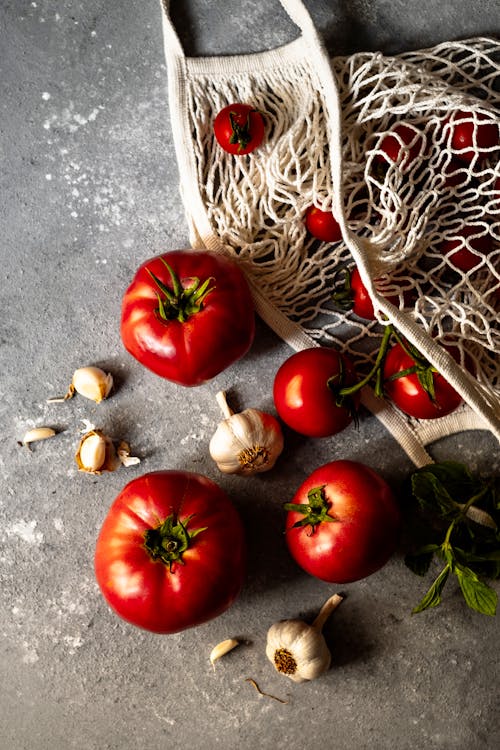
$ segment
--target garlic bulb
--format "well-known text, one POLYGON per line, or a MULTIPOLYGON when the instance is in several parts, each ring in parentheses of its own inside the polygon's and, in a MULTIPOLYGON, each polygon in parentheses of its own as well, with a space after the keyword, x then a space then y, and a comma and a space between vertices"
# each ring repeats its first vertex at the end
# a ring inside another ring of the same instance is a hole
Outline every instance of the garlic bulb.
POLYGON ((270 414, 254 409, 246 409, 240 413, 235 414, 228 406, 225 393, 221 390, 216 397, 225 418, 219 425, 209 444, 210 455, 223 473, 249 475, 270 470, 283 450, 283 434, 278 421, 270 414))
POLYGON ((99 403, 109 395, 113 385, 113 376, 109 373, 105 373, 101 368, 94 366, 88 366, 77 369, 74 373, 72 380, 67 392, 64 396, 48 399, 49 402, 60 402, 65 401, 73 397, 76 392, 84 397, 99 403))
POLYGON ((315 679, 329 669, 331 661, 331 655, 321 631, 327 619, 333 610, 339 605, 344 597, 335 594, 326 601, 312 625, 296 619, 280 621, 271 626, 267 635, 266 655, 277 671, 285 675, 295 682, 300 682, 315 679))

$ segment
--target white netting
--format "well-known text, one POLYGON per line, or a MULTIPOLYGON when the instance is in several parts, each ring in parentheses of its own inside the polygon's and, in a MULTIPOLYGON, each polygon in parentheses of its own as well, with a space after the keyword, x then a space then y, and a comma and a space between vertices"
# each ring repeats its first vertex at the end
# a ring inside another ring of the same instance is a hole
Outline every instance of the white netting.
MULTIPOLYGON (((500 216, 500 186, 498 120, 500 69, 498 62, 500 46, 490 39, 443 44, 430 50, 389 57, 370 53, 332 59, 342 110, 344 207, 349 227, 361 240, 372 279, 380 279, 385 294, 399 295, 400 307, 438 341, 457 341, 463 362, 472 360, 482 396, 497 411, 499 402, 500 216), (453 139, 458 120, 479 140, 479 154, 473 157, 453 139), (497 129, 495 143, 481 146, 486 123, 497 129), (392 150, 380 148, 387 133, 393 133, 392 150), (398 136, 394 129, 403 123, 408 129, 398 136)), ((192 141, 201 195, 212 230, 228 251, 238 255, 267 299, 319 343, 340 345, 354 356, 363 369, 372 359, 382 332, 381 323, 338 312, 331 300, 340 267, 354 263, 344 242, 332 245, 311 239, 304 226, 304 211, 313 203, 325 211, 332 207, 330 163, 328 151, 328 107, 323 100, 313 63, 302 60, 217 75, 191 69, 186 83, 192 141), (214 140, 212 122, 219 109, 236 101, 249 103, 264 113, 267 126, 265 143, 254 153, 239 159, 224 153, 214 140)))

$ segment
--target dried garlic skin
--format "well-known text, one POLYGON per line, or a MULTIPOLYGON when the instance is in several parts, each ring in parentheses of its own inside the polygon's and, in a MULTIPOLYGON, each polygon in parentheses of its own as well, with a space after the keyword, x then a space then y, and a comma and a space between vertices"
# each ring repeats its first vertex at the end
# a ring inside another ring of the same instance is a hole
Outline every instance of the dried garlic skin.
POLYGON ((283 434, 279 422, 272 415, 255 409, 250 408, 236 414, 232 414, 221 422, 211 440, 209 446, 210 455, 222 472, 230 474, 252 475, 272 469, 284 446, 283 434))
POLYGON ((26 432, 22 440, 19 444, 24 446, 28 446, 34 442, 41 441, 56 435, 56 431, 52 428, 48 427, 38 427, 30 429, 26 432))
POLYGON ((267 633, 266 655, 277 671, 298 683, 315 679, 329 669, 331 662, 331 655, 323 635, 313 626, 299 620, 286 620, 273 624, 267 633))
POLYGON ((109 395, 113 385, 113 378, 110 373, 106 373, 100 368, 93 366, 88 366, 77 369, 73 375, 71 386, 77 393, 97 403, 99 403, 109 395))

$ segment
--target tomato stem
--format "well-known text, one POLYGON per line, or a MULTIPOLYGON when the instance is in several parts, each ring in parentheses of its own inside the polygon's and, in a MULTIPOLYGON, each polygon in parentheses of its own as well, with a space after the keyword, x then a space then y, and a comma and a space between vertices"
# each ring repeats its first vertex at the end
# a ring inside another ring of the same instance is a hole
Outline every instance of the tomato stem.
POLYGON ((216 286, 211 286, 214 280, 212 276, 200 284, 200 278, 192 277, 190 286, 184 287, 178 276, 165 259, 161 256, 160 260, 170 273, 171 289, 148 268, 146 269, 157 288, 156 292, 158 303, 157 313, 161 320, 168 322, 176 320, 182 323, 186 322, 188 318, 200 311, 208 294, 214 290, 216 286))
POLYGON ((207 527, 196 529, 192 531, 188 531, 187 526, 193 516, 190 516, 182 522, 173 514, 165 519, 160 525, 155 528, 148 529, 144 534, 144 546, 153 561, 159 560, 169 567, 172 572, 172 564, 176 562, 183 564, 182 557, 184 553, 191 545, 192 539, 198 534, 206 530, 207 527))
POLYGON ((335 522, 337 519, 329 514, 330 503, 327 501, 324 490, 325 485, 313 488, 308 491, 308 502, 296 504, 294 503, 284 503, 284 510, 303 514, 304 518, 298 521, 289 528, 294 528, 311 525, 311 533, 314 533, 316 525, 322 522, 335 522))
POLYGON ((247 147, 251 140, 252 136, 250 128, 251 122, 250 115, 257 110, 250 110, 248 113, 245 123, 241 125, 236 121, 236 113, 232 112, 229 113, 230 122, 232 131, 229 142, 232 144, 238 144, 238 151, 242 151, 247 147))

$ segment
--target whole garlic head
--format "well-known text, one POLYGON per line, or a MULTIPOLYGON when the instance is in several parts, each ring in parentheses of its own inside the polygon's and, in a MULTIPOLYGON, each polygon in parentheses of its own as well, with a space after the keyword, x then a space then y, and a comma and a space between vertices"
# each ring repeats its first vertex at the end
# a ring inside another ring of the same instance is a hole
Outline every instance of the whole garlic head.
POLYGON ((324 624, 329 615, 342 602, 342 597, 335 593, 322 607, 312 626, 298 619, 280 621, 271 626, 267 634, 266 655, 277 671, 286 676, 297 683, 317 678, 330 668, 331 660, 331 654, 321 631, 324 624))
POLYGON ((219 425, 209 444, 210 455, 223 473, 233 474, 250 475, 270 470, 274 465, 284 446, 283 435, 279 422, 272 415, 252 408, 246 409, 240 413, 234 413, 227 404, 225 393, 221 391, 215 396, 226 418, 219 425))

